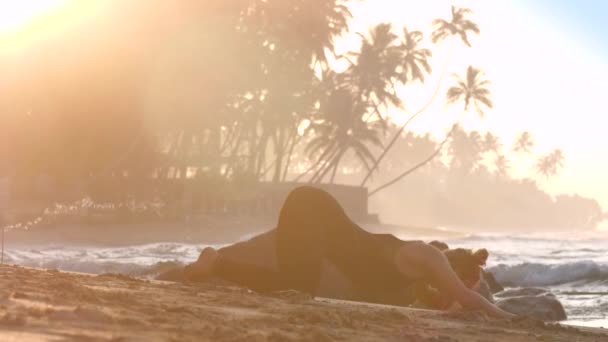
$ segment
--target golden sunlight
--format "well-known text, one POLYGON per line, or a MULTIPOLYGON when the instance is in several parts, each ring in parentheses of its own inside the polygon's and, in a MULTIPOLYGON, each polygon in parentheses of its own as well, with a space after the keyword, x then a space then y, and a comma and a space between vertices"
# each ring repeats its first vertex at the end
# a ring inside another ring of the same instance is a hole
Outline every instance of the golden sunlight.
POLYGON ((65 6, 69 1, 67 0, 9 0, 0 2, 0 36, 6 35, 18 32, 24 29, 29 25, 49 14, 65 6))

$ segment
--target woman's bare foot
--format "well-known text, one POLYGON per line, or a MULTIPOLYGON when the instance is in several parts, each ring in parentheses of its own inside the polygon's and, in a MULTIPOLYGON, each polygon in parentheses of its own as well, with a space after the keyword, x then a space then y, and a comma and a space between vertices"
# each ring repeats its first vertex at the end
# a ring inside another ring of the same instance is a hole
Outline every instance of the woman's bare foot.
POLYGON ((218 252, 212 247, 207 247, 201 252, 197 261, 189 265, 185 266, 184 270, 185 278, 191 281, 204 281, 212 275, 214 267, 216 261, 219 256, 218 252))

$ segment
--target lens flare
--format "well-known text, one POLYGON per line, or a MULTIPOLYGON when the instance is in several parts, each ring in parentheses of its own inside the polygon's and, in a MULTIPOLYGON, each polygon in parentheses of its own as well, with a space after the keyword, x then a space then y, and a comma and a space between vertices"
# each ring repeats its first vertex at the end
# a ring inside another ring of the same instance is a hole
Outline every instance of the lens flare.
POLYGON ((0 36, 6 35, 20 31, 28 26, 28 25, 62 7, 67 4, 68 0, 5 0, 0 2, 0 36))

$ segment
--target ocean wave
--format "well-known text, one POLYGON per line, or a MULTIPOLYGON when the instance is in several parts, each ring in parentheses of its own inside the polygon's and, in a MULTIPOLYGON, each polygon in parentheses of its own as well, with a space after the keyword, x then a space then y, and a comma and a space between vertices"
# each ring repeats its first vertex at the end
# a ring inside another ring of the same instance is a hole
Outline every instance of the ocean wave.
POLYGON ((552 286, 576 282, 593 282, 608 279, 608 265, 601 264, 588 260, 568 263, 551 265, 538 263, 525 263, 514 265, 505 265, 503 264, 491 267, 488 270, 493 273, 497 281, 504 286, 552 286))
MULTIPOLYGON (((95 247, 74 247, 52 246, 31 248, 9 249, 5 252, 4 260, 9 263, 26 266, 96 274, 105 273, 120 273, 137 276, 144 276, 157 274, 166 269, 167 265, 182 265, 196 260, 201 250, 207 246, 176 243, 157 243, 144 245, 105 248, 95 247)), ((212 245, 217 248, 222 246, 212 245)))
POLYGON ((570 232, 542 233, 511 234, 491 233, 474 233, 463 237, 446 240, 449 242, 463 243, 470 242, 522 242, 528 243, 539 242, 561 242, 565 241, 588 242, 595 243, 608 241, 608 232, 604 231, 588 231, 586 232, 578 232, 574 234, 570 232))

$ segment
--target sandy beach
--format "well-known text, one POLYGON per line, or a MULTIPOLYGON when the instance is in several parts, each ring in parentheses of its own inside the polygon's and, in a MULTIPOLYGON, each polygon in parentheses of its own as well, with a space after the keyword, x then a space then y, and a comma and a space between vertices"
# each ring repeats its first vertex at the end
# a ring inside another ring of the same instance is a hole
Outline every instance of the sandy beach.
POLYGON ((91 275, 5 265, 0 267, 0 341, 286 341, 506 341, 607 341, 608 335, 601 329, 572 328, 530 320, 503 321, 491 319, 478 312, 439 312, 312 298, 298 292, 284 292, 269 296, 257 294, 242 288, 217 284, 186 284, 144 280, 116 274, 91 275))

